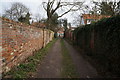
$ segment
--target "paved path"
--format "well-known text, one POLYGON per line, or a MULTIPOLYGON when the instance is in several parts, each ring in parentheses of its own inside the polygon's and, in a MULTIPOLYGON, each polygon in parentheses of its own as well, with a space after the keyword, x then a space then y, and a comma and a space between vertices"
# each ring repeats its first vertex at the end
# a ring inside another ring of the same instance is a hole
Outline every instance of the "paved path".
POLYGON ((62 61, 61 57, 62 59, 61 51, 61 47, 60 40, 57 40, 53 46, 47 54, 43 61, 42 61, 41 65, 38 66, 37 74, 34 76, 37 78, 60 78, 61 76, 60 77, 61 71, 61 59, 62 61))
POLYGON ((78 77, 83 78, 93 78, 98 77, 96 70, 81 56, 79 52, 78 52, 69 44, 65 41, 64 42, 73 60, 74 66, 75 64, 76 69, 78 72, 80 76, 78 77))
MULTIPOLYGON (((42 63, 38 66, 37 71, 35 77, 36 78, 61 78, 60 74, 61 76, 62 63, 62 59, 61 48, 60 39, 56 41, 54 45, 53 45, 48 53, 44 59, 43 59, 42 63)), ((78 70, 77 74, 78 72, 80 76, 78 77, 83 78, 93 78, 97 77, 97 73, 95 69, 84 59, 83 58, 80 54, 81 53, 79 53, 69 44, 65 41, 64 41, 67 48, 73 60, 74 65, 75 65, 77 72, 78 70)))

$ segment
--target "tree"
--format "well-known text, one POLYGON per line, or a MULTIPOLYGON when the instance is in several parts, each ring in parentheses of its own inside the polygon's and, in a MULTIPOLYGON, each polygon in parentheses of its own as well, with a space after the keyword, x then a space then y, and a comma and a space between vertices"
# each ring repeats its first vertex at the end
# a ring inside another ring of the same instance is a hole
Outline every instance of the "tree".
POLYGON ((72 11, 76 11, 80 9, 81 9, 81 8, 83 4, 83 2, 63 2, 60 0, 57 1, 53 0, 48 0, 48 2, 43 2, 43 7, 47 13, 47 16, 48 28, 50 27, 50 22, 52 18, 54 13, 58 10, 62 9, 63 14, 62 12, 62 14, 58 14, 57 18, 59 18, 68 13, 72 11))
POLYGON ((116 13, 116 15, 120 15, 120 0, 118 3, 117 1, 116 13))
POLYGON ((98 6, 98 2, 92 2, 94 3, 94 7, 93 5, 92 10, 89 11, 90 14, 95 14, 96 15, 100 14, 100 10, 98 6))
POLYGON ((58 24, 61 28, 62 25, 62 21, 64 20, 60 19, 58 20, 58 24))
POLYGON ((53 30, 54 32, 55 30, 54 31, 55 27, 58 27, 58 14, 56 13, 55 12, 52 16, 50 23, 51 26, 49 26, 49 29, 53 30))
POLYGON ((29 20, 32 19, 30 17, 30 13, 28 12, 25 17, 21 16, 22 17, 18 18, 18 21, 28 24, 30 24, 29 20))
POLYGON ((63 19, 63 24, 65 31, 68 29, 67 26, 67 19, 63 19))
POLYGON ((25 22, 25 17, 21 16, 22 17, 18 18, 18 21, 23 22, 25 22))
POLYGON ((10 9, 6 10, 5 9, 5 13, 4 16, 8 18, 13 20, 18 21, 18 18, 22 17, 20 16, 25 16, 29 11, 29 10, 24 4, 20 3, 16 2, 18 3, 13 3, 10 9))
POLYGON ((114 11, 114 7, 115 9, 114 4, 116 3, 110 2, 106 3, 108 2, 102 2, 100 6, 101 12, 101 14, 106 15, 114 15, 115 14, 114 11), (113 9, 112 7, 113 5, 113 9))
POLYGON ((30 14, 29 11, 25 17, 25 23, 30 24, 29 20, 32 18, 30 18, 30 14))
POLYGON ((69 29, 71 27, 71 23, 68 23, 69 29))
MULTIPOLYGON (((96 9, 99 10, 100 14, 104 15, 108 15, 113 16, 119 14, 120 10, 120 6, 119 8, 120 4, 120 0, 119 2, 111 1, 107 0, 105 3, 105 1, 99 2, 92 2, 96 5, 94 7, 98 8, 96 9)), ((93 12, 97 12, 95 11, 93 10, 93 12)))

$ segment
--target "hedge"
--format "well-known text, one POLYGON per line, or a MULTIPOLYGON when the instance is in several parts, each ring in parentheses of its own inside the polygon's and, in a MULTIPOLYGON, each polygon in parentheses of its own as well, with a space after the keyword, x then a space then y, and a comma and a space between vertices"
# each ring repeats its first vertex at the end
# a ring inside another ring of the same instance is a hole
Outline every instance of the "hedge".
POLYGON ((119 63, 120 59, 120 15, 119 15, 112 17, 103 19, 95 23, 87 25, 81 26, 75 29, 73 33, 73 34, 75 37, 74 43, 80 47, 80 48, 84 50, 85 54, 91 57, 91 58, 96 60, 97 64, 103 68, 102 73, 102 74, 107 76, 107 73, 110 77, 111 75, 117 77, 119 76, 120 78, 120 61, 119 63))

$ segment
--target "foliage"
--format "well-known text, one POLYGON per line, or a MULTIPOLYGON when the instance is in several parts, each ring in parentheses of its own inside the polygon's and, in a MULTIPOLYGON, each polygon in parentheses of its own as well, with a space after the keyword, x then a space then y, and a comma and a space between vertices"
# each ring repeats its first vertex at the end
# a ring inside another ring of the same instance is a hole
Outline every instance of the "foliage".
POLYGON ((67 19, 64 19, 63 21, 63 25, 66 32, 67 29, 67 19))
POLYGON ((23 16, 22 18, 22 15, 19 19, 18 17, 18 21, 28 24, 30 24, 29 19, 30 21, 30 16, 29 11, 24 18, 23 16))
POLYGON ((108 15, 112 16, 116 15, 120 13, 120 9, 119 11, 120 7, 120 1, 116 2, 118 1, 111 1, 107 0, 109 1, 96 2, 94 1, 92 2, 96 5, 93 7, 92 13, 96 13, 98 10, 100 14, 104 15, 108 15))
POLYGON ((30 13, 28 12, 25 17, 25 23, 30 24, 29 20, 32 19, 30 17, 30 13))
POLYGON ((52 15, 51 21, 50 19, 50 23, 49 26, 50 24, 49 29, 50 29, 54 31, 56 30, 54 29, 58 27, 58 17, 57 19, 58 15, 59 14, 55 13, 52 15))
POLYGON ((99 68, 99 70, 103 76, 105 76, 112 77, 110 76, 116 77, 120 76, 120 62, 119 64, 120 56, 120 41, 119 43, 120 39, 120 15, 115 16, 110 18, 103 19, 95 23, 87 25, 80 27, 76 28, 74 32, 74 36, 76 37, 75 41, 74 41, 76 45, 80 46, 80 48, 82 48, 84 50, 85 54, 89 56, 93 59, 94 59, 96 63, 94 64, 98 64, 101 68, 99 68))
POLYGON ((30 24, 29 19, 30 21, 30 16, 29 11, 24 18, 23 16, 22 18, 22 15, 19 19, 18 17, 18 21, 28 24, 30 24))

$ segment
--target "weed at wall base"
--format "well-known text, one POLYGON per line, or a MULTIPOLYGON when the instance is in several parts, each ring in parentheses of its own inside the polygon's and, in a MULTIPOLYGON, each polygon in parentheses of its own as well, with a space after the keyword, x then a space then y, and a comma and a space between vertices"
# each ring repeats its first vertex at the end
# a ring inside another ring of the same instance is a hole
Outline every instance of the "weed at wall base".
POLYGON ((3 78, 31 78, 32 77, 32 73, 33 75, 36 70, 37 66, 37 64, 39 64, 47 53, 47 52, 50 48, 56 41, 58 39, 54 39, 54 40, 46 45, 46 47, 39 50, 35 52, 36 53, 32 56, 31 56, 27 59, 26 60, 23 64, 22 62, 21 64, 10 71, 3 75, 3 78))

